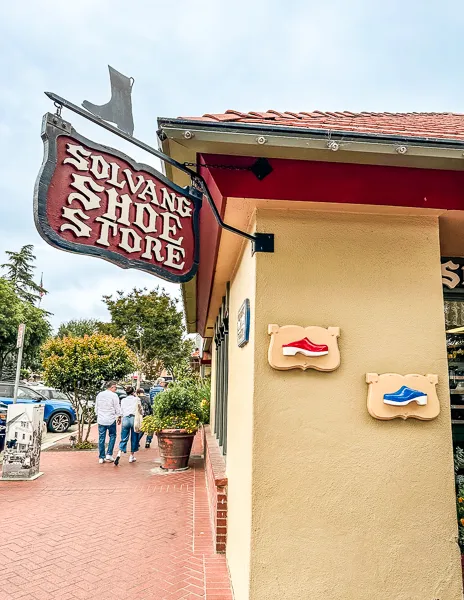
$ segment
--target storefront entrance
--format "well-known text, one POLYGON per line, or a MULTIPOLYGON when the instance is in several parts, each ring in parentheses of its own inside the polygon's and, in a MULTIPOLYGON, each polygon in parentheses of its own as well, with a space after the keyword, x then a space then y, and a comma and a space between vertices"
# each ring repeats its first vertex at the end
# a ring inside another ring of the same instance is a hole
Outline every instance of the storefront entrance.
POLYGON ((458 526, 459 532, 459 544, 462 554, 464 554, 464 288, 457 293, 451 295, 445 291, 445 316, 448 359, 452 433, 455 470, 458 526))

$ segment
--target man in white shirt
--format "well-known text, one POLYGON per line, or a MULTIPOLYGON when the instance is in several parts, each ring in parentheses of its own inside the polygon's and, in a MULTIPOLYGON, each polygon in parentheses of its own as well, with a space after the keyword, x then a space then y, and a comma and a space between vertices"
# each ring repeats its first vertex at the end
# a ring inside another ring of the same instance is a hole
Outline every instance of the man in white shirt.
POLYGON ((119 398, 116 393, 117 385, 116 381, 111 381, 106 384, 106 390, 99 393, 96 398, 95 409, 97 417, 99 436, 99 463, 102 464, 105 462, 114 462, 113 451, 116 439, 116 423, 121 421, 121 412, 119 398), (109 435, 109 441, 106 456, 105 453, 106 435, 107 431, 109 435))

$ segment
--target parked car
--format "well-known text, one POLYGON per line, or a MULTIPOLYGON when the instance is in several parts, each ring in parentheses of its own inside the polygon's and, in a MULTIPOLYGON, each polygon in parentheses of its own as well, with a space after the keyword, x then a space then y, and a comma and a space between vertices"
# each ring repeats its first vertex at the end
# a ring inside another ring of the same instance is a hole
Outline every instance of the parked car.
MULTIPOLYGON (((38 392, 42 395, 49 399, 54 400, 60 400, 71 401, 69 395, 54 388, 38 384, 33 386, 33 390, 38 392)), ((27 387, 31 387, 28 384, 27 387)))
MULTIPOLYGON (((63 433, 67 431, 70 426, 76 422, 76 414, 69 400, 49 399, 34 389, 25 385, 19 385, 18 390, 17 403, 32 403, 36 402, 44 404, 44 420, 49 431, 56 433, 63 433)), ((7 405, 13 403, 14 385, 12 382, 0 382, 0 401, 7 405)))
POLYGON ((116 391, 117 396, 118 394, 119 400, 120 400, 125 397, 127 396, 127 395, 123 386, 118 385, 116 391))
POLYGON ((137 379, 134 379, 133 384, 131 384, 135 387, 138 387, 144 390, 145 394, 149 395, 149 391, 153 385, 153 382, 144 380, 139 384, 141 385, 137 385, 137 379))
POLYGON ((2 452, 4 448, 6 432, 7 407, 7 405, 1 402, 0 403, 0 452, 2 452))

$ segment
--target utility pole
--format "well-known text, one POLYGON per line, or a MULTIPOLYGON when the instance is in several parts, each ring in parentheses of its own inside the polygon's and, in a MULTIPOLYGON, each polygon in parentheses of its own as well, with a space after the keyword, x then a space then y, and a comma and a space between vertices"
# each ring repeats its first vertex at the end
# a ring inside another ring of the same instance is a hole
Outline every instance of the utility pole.
POLYGON ((142 367, 143 369, 142 362, 142 334, 140 331, 139 357, 139 369, 137 375, 137 389, 141 387, 142 375, 142 367))
POLYGON ((25 328, 25 324, 20 324, 18 329, 17 346, 18 351, 17 362, 16 375, 15 379, 14 390, 13 403, 17 403, 17 398, 18 390, 21 368, 23 351, 24 341, 25 328))

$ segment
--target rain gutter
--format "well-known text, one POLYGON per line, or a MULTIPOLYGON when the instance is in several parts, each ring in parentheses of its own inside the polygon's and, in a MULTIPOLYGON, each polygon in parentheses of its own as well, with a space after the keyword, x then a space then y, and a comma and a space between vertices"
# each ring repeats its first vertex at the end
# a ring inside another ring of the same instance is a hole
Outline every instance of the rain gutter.
POLYGON ((314 129, 297 126, 293 127, 263 124, 254 124, 227 122, 209 122, 183 119, 158 118, 158 136, 161 142, 167 139, 173 139, 186 146, 200 142, 209 143, 228 143, 261 146, 264 150, 266 146, 279 147, 352 151, 421 156, 463 159, 464 141, 446 138, 420 137, 403 135, 375 134, 327 129, 314 129), (221 137, 218 141, 218 133, 221 137))

